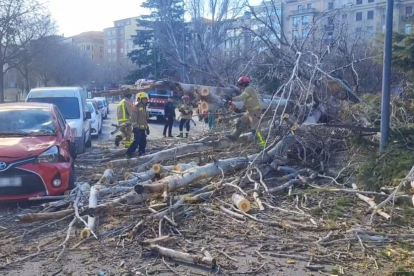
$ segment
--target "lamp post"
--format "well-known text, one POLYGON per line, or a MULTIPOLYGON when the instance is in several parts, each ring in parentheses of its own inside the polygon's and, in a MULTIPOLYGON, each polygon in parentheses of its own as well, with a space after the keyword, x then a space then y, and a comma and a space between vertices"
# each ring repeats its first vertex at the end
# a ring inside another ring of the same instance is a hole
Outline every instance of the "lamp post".
POLYGON ((391 66, 392 44, 392 38, 393 16, 393 0, 387 0, 386 11, 386 24, 385 33, 384 52, 383 69, 382 90, 381 113, 381 124, 380 129, 381 133, 380 144, 380 151, 384 151, 389 138, 390 124, 389 126, 390 116, 390 95, 391 85, 390 81, 391 75, 391 66))

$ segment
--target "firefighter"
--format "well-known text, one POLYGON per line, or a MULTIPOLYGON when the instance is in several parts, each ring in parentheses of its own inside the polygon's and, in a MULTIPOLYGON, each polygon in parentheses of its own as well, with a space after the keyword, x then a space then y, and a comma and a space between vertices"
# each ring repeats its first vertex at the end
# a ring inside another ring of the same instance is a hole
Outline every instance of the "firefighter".
POLYGON ((132 127, 130 123, 133 107, 133 103, 131 100, 131 94, 126 94, 123 98, 118 105, 117 109, 117 113, 118 125, 121 126, 120 129, 121 134, 116 136, 115 141, 115 145, 118 147, 120 143, 123 139, 125 136, 125 147, 127 148, 131 145, 132 141, 132 127))
POLYGON ((238 79, 237 86, 242 91, 241 95, 235 97, 231 100, 235 102, 239 101, 243 101, 246 111, 240 119, 236 122, 236 128, 231 135, 229 135, 226 137, 233 141, 237 141, 242 132, 248 129, 252 132, 252 134, 258 137, 260 146, 264 146, 265 143, 261 133, 257 130, 258 126, 261 116, 261 109, 262 111, 261 102, 259 96, 257 92, 254 88, 250 87, 249 88, 250 80, 247 76, 243 76, 238 79))
POLYGON ((179 137, 183 138, 183 135, 184 125, 186 129, 185 135, 188 139, 189 135, 190 127, 190 122, 192 119, 193 112, 193 108, 190 102, 190 97, 186 95, 182 97, 183 103, 183 104, 179 109, 179 110, 181 114, 181 118, 179 126, 180 134, 176 137, 179 137))
POLYGON ((168 99, 168 101, 165 105, 164 109, 165 117, 165 124, 163 132, 163 136, 166 137, 167 133, 167 128, 168 130, 168 137, 173 137, 172 134, 172 129, 173 125, 176 115, 175 111, 175 107, 172 96, 171 95, 168 99))
POLYGON ((134 140, 131 145, 128 149, 126 154, 128 159, 131 157, 138 147, 139 156, 145 155, 146 143, 146 138, 150 133, 148 122, 148 115, 147 111, 148 97, 147 93, 143 92, 137 93, 137 103, 133 109, 131 118, 134 136, 134 140))

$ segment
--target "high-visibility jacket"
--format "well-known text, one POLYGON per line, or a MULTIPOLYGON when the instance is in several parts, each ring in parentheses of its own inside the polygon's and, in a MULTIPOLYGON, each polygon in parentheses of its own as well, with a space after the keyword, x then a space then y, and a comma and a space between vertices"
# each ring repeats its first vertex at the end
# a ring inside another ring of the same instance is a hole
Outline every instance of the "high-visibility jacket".
POLYGON ((179 109, 179 110, 181 114, 181 119, 185 119, 189 120, 192 119, 193 112, 193 108, 191 104, 188 103, 184 103, 179 109))
POLYGON ((124 99, 119 102, 117 109, 117 116, 118 122, 119 124, 130 121, 131 120, 132 110, 132 103, 124 99))
POLYGON ((244 103, 244 107, 247 111, 251 112, 259 110, 261 110, 261 102, 258 94, 254 88, 250 87, 246 87, 243 91, 241 95, 234 97, 233 100, 235 102, 239 101, 243 101, 244 103))

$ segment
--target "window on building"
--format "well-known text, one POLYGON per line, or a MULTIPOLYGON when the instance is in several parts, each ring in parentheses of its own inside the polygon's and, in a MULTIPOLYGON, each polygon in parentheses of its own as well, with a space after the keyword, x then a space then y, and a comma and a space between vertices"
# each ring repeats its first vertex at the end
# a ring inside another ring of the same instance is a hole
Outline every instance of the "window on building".
POLYGON ((358 5, 362 4, 363 1, 361 0, 356 0, 356 4, 358 5))
POLYGON ((303 16, 302 19, 302 24, 304 25, 308 25, 310 23, 310 19, 309 16, 303 16))
POLYGON ((111 31, 106 31, 106 35, 109 36, 111 35, 111 31))
POLYGON ((116 33, 116 31, 114 30, 113 31, 112 29, 111 34, 113 37, 116 33))
POLYGON ((328 25, 334 25, 334 17, 329 17, 328 20, 328 25))
POLYGON ((124 53, 124 48, 120 48, 120 53, 124 53))
POLYGON ((109 45, 110 47, 112 40, 108 40, 107 43, 108 47, 109 45))
POLYGON ((90 46, 86 46, 86 50, 89 50, 87 51, 91 50, 91 47, 90 46))
POLYGON ((328 32, 327 35, 328 40, 329 39, 333 39, 333 32, 328 32))
POLYGON ((334 8, 334 2, 329 2, 328 5, 328 10, 333 10, 334 8))
POLYGON ((373 20, 374 18, 374 11, 368 11, 367 14, 367 19, 369 20, 373 20))
POLYGON ((347 20, 347 14, 345 13, 343 14, 342 15, 342 20, 345 21, 347 20))
POLYGON ((303 39, 307 38, 307 37, 309 33, 309 29, 302 29, 302 38, 305 38, 303 39))
POLYGON ((116 62, 117 61, 117 57, 115 56, 112 58, 113 62, 116 62))
POLYGON ((100 51, 102 52, 103 51, 103 47, 100 47, 100 51))
POLYGON ((373 0, 368 0, 368 3, 373 3, 375 1, 373 0))
POLYGON ((405 30, 405 34, 411 34, 412 32, 412 25, 410 24, 406 24, 405 27, 404 32, 405 30))
POLYGON ((116 45, 116 39, 112 39, 112 45, 116 45))
POLYGON ((293 26, 296 27, 299 25, 299 17, 293 17, 293 26))
POLYGON ((413 12, 412 6, 407 6, 406 9, 406 15, 411 15, 413 12))
POLYGON ((292 34, 292 35, 294 39, 299 38, 299 32, 296 30, 294 30, 292 34))
POLYGON ((312 9, 312 3, 308 3, 307 6, 308 11, 309 10, 312 9))
POLYGON ((121 36, 122 35, 124 34, 124 30, 122 28, 120 31, 121 36))
POLYGON ((302 10, 302 5, 298 5, 298 6, 297 10, 300 11, 302 10))
POLYGON ((110 49, 107 50, 108 54, 111 54, 112 50, 113 49, 108 48, 110 49))
POLYGON ((356 15, 356 21, 362 21, 362 12, 357 12, 356 15))
POLYGON ((368 26, 367 29, 367 34, 371 36, 374 35, 374 27, 370 26, 368 26))
POLYGON ((362 29, 363 28, 358 27, 360 28, 356 28, 355 32, 357 33, 361 33, 362 29))

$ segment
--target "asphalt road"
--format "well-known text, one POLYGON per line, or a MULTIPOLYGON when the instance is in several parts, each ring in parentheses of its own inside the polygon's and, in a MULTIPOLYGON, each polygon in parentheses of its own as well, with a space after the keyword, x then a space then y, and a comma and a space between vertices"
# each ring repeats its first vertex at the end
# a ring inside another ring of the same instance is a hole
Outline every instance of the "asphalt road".
MULTIPOLYGON (((115 135, 110 134, 115 128, 110 125, 113 124, 117 124, 117 120, 116 115, 117 104, 110 104, 110 112, 107 119, 103 121, 103 125, 102 134, 92 142, 101 142, 114 141, 115 135)), ((149 122, 150 130, 150 134, 148 139, 159 139, 163 137, 164 122, 159 122, 155 120, 150 120, 149 122)), ((204 122, 199 122, 197 117, 194 117, 194 120, 197 125, 195 126, 191 123, 190 135, 195 136, 202 135, 203 131, 208 129, 204 122)), ((179 134, 179 130, 178 125, 173 127, 173 135, 175 136, 179 134)), ((179 113, 177 110, 176 114, 178 115, 179 113)))

